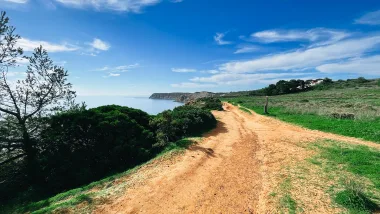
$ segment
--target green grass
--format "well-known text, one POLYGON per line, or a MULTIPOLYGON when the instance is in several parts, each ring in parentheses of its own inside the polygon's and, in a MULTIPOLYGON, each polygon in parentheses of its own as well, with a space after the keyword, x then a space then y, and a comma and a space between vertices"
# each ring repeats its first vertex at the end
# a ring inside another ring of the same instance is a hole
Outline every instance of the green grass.
MULTIPOLYGON (((277 118, 281 120, 299 125, 311 129, 324 131, 347 136, 359 138, 380 143, 380 98, 380 88, 361 88, 357 89, 350 89, 340 90, 336 89, 327 91, 313 91, 301 93, 275 96, 269 98, 269 116, 277 118), (348 114, 354 115, 354 119, 337 119, 332 116, 335 114, 341 115, 348 114)), ((231 103, 235 105, 240 105, 242 110, 246 108, 250 109, 259 114, 264 114, 263 109, 265 97, 246 97, 223 98, 223 100, 231 103)))
MULTIPOLYGON (((284 121, 292 123, 311 129, 324 131, 347 136, 359 138, 380 143, 380 117, 375 120, 368 121, 364 120, 355 120, 335 119, 330 117, 317 115, 313 114, 294 114, 284 111, 284 109, 280 107, 275 107, 270 109, 270 116, 277 118, 284 121)), ((261 107, 251 107, 251 109, 258 113, 263 114, 261 107)))
POLYGON ((337 193, 334 199, 335 202, 340 205, 344 207, 352 214, 371 213, 379 208, 377 204, 376 204, 367 197, 363 192, 359 191, 353 191, 347 189, 337 193))
POLYGON ((279 202, 279 206, 281 213, 286 213, 293 214, 297 213, 297 210, 302 210, 302 208, 300 207, 298 207, 296 200, 292 198, 291 192, 292 188, 292 185, 291 180, 289 177, 285 179, 284 180, 283 182, 279 184, 278 193, 271 193, 271 196, 274 197, 278 194, 280 195, 279 202))
POLYGON ((345 144, 341 144, 330 141, 330 146, 319 146, 321 151, 321 157, 329 161, 330 165, 334 166, 343 165, 345 170, 350 172, 359 176, 365 177, 372 181, 376 189, 380 192, 380 153, 378 150, 372 149, 366 146, 349 146, 345 144))
POLYGON ((249 114, 252 114, 250 110, 244 107, 240 106, 239 109, 249 114))
POLYGON ((144 164, 135 167, 124 172, 120 173, 107 177, 103 179, 89 184, 79 188, 74 189, 61 193, 49 198, 35 202, 26 203, 18 202, 9 205, 1 208, 5 213, 28 213, 35 214, 50 213, 54 210, 58 208, 69 208, 76 205, 86 201, 90 204, 93 202, 92 197, 97 194, 87 192, 95 187, 101 189, 105 188, 113 183, 117 179, 131 174, 135 172, 139 169, 144 165, 152 161, 165 155, 184 151, 187 148, 195 142, 190 139, 184 139, 174 143, 170 144, 159 154, 153 159, 144 164))
POLYGON ((319 151, 318 155, 308 160, 312 163, 317 162, 319 166, 323 167, 326 172, 332 175, 332 178, 337 177, 341 180, 340 188, 332 187, 331 195, 334 202, 342 207, 346 208, 348 212, 352 214, 367 213, 371 213, 376 210, 380 209, 378 204, 380 201, 380 151, 364 146, 355 146, 328 140, 316 143, 314 145, 319 151), (349 176, 343 172, 347 172, 353 176, 349 176), (364 184, 366 179, 370 184, 364 184))
POLYGON ((280 200, 280 205, 285 208, 288 212, 287 213, 291 214, 295 214, 297 210, 297 205, 296 201, 292 198, 290 194, 285 194, 280 200))

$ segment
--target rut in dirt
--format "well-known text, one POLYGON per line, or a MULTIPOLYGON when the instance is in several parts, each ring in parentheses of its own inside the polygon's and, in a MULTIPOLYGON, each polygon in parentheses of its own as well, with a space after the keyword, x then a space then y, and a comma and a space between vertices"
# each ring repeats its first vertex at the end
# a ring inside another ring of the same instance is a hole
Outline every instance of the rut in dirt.
POLYGON ((143 183, 127 190, 123 197, 119 198, 111 204, 99 208, 95 213, 210 213, 217 213, 222 210, 228 213, 253 213, 258 204, 258 194, 260 190, 261 177, 259 172, 260 164, 256 156, 258 150, 257 135, 251 130, 247 129, 244 120, 234 113, 227 110, 223 112, 213 112, 219 120, 218 127, 207 135, 201 144, 190 147, 179 161, 158 171, 153 178, 143 183))
MULTIPOLYGON (((108 202, 96 208, 95 213, 276 213, 276 205, 271 201, 270 193, 284 179, 279 173, 284 167, 304 160, 310 156, 310 152, 299 146, 300 142, 313 142, 319 139, 332 139, 379 148, 379 144, 317 131, 309 130, 254 113, 250 115, 239 110, 239 108, 224 102, 225 111, 213 112, 219 122, 217 128, 205 136, 201 143, 191 146, 184 154, 172 159, 170 163, 166 162, 159 163, 141 169, 125 181, 131 183, 124 191, 121 197, 109 198, 108 202)), ((328 199, 315 197, 315 199, 311 199, 310 208, 319 213, 332 213, 328 199), (312 203, 314 201, 319 202, 318 206, 312 203)))

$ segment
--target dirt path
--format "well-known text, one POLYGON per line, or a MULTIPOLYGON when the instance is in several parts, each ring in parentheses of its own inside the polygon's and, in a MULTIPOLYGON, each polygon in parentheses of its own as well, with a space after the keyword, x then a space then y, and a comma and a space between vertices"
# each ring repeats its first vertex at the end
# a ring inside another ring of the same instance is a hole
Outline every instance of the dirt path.
MULTIPOLYGON (((124 192, 122 196, 109 201, 96 209, 95 213, 272 213, 276 211, 276 206, 270 198, 270 193, 283 178, 280 172, 285 165, 300 161, 311 155, 311 151, 299 146, 303 142, 310 142, 320 138, 327 138, 346 141, 351 143, 368 145, 376 148, 380 148, 378 144, 316 131, 312 131, 278 121, 274 119, 254 114, 250 115, 241 111, 236 107, 229 104, 224 104, 225 112, 213 112, 219 121, 218 127, 206 136, 202 142, 193 146, 182 155, 176 158, 170 164, 163 162, 156 165, 143 168, 128 179, 132 184, 124 192), (138 174, 141 179, 135 179, 138 174), (132 179, 139 180, 131 182, 132 179)), ((329 198, 323 191, 317 189, 308 191, 310 195, 310 201, 316 201, 304 210, 322 213, 330 213, 335 211, 329 205, 329 198), (315 207, 315 203, 320 203, 315 207)))

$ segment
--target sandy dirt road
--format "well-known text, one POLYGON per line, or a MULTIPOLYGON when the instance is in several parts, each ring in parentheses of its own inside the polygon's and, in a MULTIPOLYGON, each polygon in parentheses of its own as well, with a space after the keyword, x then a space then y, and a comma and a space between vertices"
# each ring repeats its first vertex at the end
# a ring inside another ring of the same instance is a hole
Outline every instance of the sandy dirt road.
MULTIPOLYGON (((217 128, 206 135, 201 142, 190 147, 185 153, 170 162, 157 163, 141 169, 137 173, 141 178, 126 189, 123 194, 98 207, 94 213, 272 213, 276 212, 276 206, 270 198, 270 193, 283 178, 279 172, 284 166, 301 161, 310 156, 311 152, 299 145, 303 143, 310 142, 323 138, 333 139, 355 144, 361 144, 380 149, 380 145, 356 139, 315 131, 308 130, 267 117, 261 116, 254 113, 250 114, 241 111, 238 107, 225 103, 223 112, 213 112, 219 121, 217 128)), ((315 189, 306 191, 310 201, 310 212, 321 213, 331 213, 335 212, 329 205, 329 197, 321 190, 315 189)), ((305 206, 306 213, 309 208, 305 206)), ((136 179, 133 175, 130 179, 136 179)))

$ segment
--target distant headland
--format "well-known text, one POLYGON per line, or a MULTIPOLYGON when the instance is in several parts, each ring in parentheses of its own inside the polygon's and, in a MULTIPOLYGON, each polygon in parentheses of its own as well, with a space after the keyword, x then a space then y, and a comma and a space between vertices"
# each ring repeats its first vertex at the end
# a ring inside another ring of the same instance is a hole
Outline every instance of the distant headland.
POLYGON ((154 93, 148 98, 153 99, 173 100, 179 102, 183 102, 183 103, 200 98, 209 97, 217 97, 221 95, 217 93, 208 92, 202 91, 204 92, 186 93, 177 92, 169 93, 154 93))

